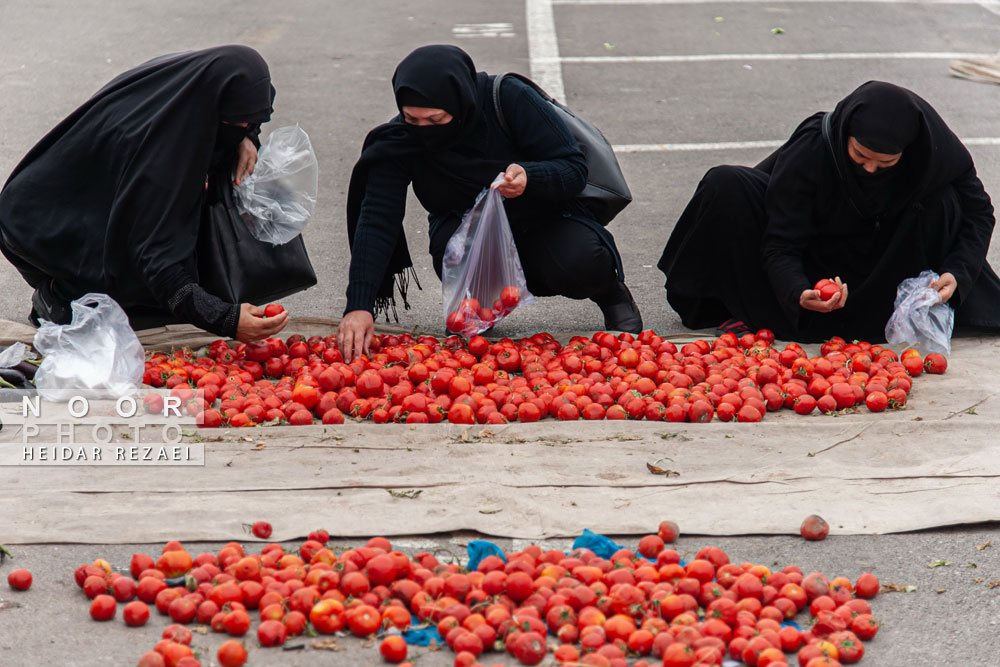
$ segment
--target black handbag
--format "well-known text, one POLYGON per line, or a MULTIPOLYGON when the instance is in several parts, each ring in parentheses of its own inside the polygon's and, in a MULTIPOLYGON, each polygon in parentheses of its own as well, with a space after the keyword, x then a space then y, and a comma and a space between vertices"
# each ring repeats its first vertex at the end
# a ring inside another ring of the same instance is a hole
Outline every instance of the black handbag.
POLYGON ((210 177, 209 182, 207 205, 204 209, 197 252, 198 282, 207 292, 232 303, 248 303, 261 304, 274 301, 316 285, 317 277, 309 258, 301 234, 284 245, 274 245, 254 238, 235 205, 232 186, 226 178, 210 177))
POLYGON ((494 77, 492 95, 497 118, 507 137, 514 138, 504 117, 499 97, 500 84, 505 77, 513 77, 527 84, 555 108, 571 133, 576 139, 584 153, 588 168, 587 186, 576 196, 590 211, 598 222, 605 226, 632 201, 632 196, 611 145, 597 127, 576 115, 568 108, 553 98, 528 77, 515 73, 501 73, 494 77))

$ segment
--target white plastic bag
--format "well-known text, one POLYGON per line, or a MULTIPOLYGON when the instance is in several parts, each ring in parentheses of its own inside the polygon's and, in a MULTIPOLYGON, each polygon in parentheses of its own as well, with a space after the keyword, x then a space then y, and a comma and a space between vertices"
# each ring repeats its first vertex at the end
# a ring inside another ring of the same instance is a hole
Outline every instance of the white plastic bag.
POLYGON ((444 311, 447 328, 468 338, 489 329, 520 305, 534 302, 535 298, 528 291, 520 261, 503 205, 503 198, 496 188, 505 181, 502 172, 494 182, 479 195, 472 209, 466 212, 461 224, 449 240, 443 260, 442 280, 444 311))
POLYGON ((235 188, 237 208, 256 239, 276 245, 284 244, 301 234, 314 210, 318 186, 318 164, 307 133, 297 125, 283 127, 273 131, 261 145, 254 173, 246 178, 235 188))
POLYGON ((927 352, 950 353, 950 343, 954 325, 954 311, 949 305, 942 303, 938 291, 928 286, 939 278, 938 274, 926 269, 916 277, 903 280, 898 287, 894 307, 894 311, 885 328, 886 341, 892 344, 917 345, 927 352))
POLYGON ((72 322, 66 325, 59 325, 43 320, 34 338, 34 348, 44 356, 35 377, 35 384, 39 395, 47 401, 66 401, 75 396, 112 399, 137 393, 144 371, 145 353, 122 308, 110 297, 104 294, 89 293, 72 302, 72 322))

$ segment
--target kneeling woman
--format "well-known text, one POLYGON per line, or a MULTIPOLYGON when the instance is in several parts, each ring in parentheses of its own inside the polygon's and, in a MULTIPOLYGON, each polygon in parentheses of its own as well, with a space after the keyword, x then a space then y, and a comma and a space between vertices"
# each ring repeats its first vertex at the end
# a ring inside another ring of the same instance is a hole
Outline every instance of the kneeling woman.
POLYGON ((367 349, 373 333, 373 316, 394 307, 394 277, 405 303, 406 274, 413 269, 402 228, 407 188, 412 183, 415 195, 429 213, 430 249, 435 270, 440 278, 446 245, 481 190, 503 171, 507 181, 500 188, 529 291, 538 296, 558 295, 595 301, 605 314, 605 328, 638 332, 641 328, 640 313, 622 279, 621 261, 612 237, 575 198, 587 182, 587 165, 579 145, 553 109, 531 87, 512 77, 503 80, 498 97, 512 136, 508 136, 498 121, 492 95, 493 77, 476 70, 470 56, 454 46, 429 46, 416 49, 399 64, 392 80, 399 116, 368 133, 361 157, 353 171, 348 197, 348 222, 352 252, 345 315, 338 332, 339 347, 349 359, 367 349))
POLYGON ((705 175, 671 235, 658 266, 666 275, 667 300, 689 328, 720 327, 720 331, 771 328, 781 339, 816 342, 836 336, 884 341, 884 328, 892 312, 896 289, 901 281, 930 268, 941 276, 932 286, 956 311, 956 326, 1000 328, 1000 281, 986 260, 994 222, 993 207, 965 147, 928 103, 907 89, 874 80, 859 87, 828 113, 817 113, 801 123, 788 141, 757 167, 716 166, 705 175), (834 279, 841 290, 825 301, 812 287, 822 278, 834 279))
POLYGON ((226 303, 199 286, 196 249, 206 196, 207 174, 228 180, 235 170, 236 182, 254 170, 260 124, 269 120, 274 96, 266 61, 250 47, 227 46, 160 57, 118 76, 46 135, 17 166, 0 194, 0 249, 34 290, 31 319, 36 325, 39 318, 65 324, 70 318, 69 302, 89 292, 107 293, 124 308, 134 329, 180 321, 191 323, 216 334, 246 341, 269 337, 284 327, 288 315, 261 319, 262 310, 250 304, 226 303))

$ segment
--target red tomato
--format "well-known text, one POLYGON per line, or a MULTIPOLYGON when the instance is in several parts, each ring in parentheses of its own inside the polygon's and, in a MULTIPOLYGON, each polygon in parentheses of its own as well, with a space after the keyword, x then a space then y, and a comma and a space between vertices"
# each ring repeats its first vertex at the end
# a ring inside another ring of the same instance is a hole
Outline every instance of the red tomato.
POLYGON ((515 286, 507 286, 501 291, 500 300, 505 310, 509 311, 514 309, 519 304, 521 297, 520 290, 515 286))
POLYGON ((822 540, 829 534, 829 524, 821 517, 815 514, 809 516, 805 519, 800 527, 800 533, 806 540, 822 540))
POLYGON ((285 308, 280 304, 276 303, 272 303, 266 305, 264 309, 264 317, 274 317, 281 314, 281 313, 285 312, 285 308))
POLYGON ((29 589, 33 580, 32 574, 26 569, 17 569, 9 572, 7 579, 9 585, 13 590, 24 591, 29 589))
POLYGON ((834 281, 827 279, 822 279, 814 285, 814 289, 820 291, 820 298, 825 301, 828 301, 836 295, 840 293, 840 289, 834 281))
POLYGON ((262 646, 267 647, 284 645, 287 635, 287 631, 283 623, 276 620, 265 620, 258 625, 257 634, 258 640, 262 646))
POLYGON ((110 620, 115 616, 116 608, 116 600, 111 596, 106 594, 102 594, 95 597, 92 602, 90 608, 90 614, 93 619, 99 621, 105 621, 110 620))
POLYGON ((252 531, 255 537, 262 539, 268 539, 272 533, 272 527, 270 523, 263 521, 257 521, 252 526, 252 531))
POLYGON ((392 663, 400 663, 406 660, 407 654, 407 643, 400 635, 388 635, 381 643, 379 647, 380 653, 385 661, 392 663))
POLYGON ((929 353, 924 360, 924 369, 927 374, 941 374, 946 371, 948 363, 946 358, 941 353, 929 353))
POLYGON ((234 639, 230 639, 222 643, 217 652, 217 658, 221 667, 241 667, 246 663, 247 657, 247 651, 241 643, 234 639))

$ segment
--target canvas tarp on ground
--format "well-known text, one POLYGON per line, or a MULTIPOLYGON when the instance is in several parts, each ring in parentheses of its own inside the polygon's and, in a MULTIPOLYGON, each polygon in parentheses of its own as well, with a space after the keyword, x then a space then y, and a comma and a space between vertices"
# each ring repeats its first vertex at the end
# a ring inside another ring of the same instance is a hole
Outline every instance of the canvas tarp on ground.
MULTIPOLYGON (((917 378, 906 410, 875 414, 866 411, 836 416, 769 413, 762 423, 545 422, 496 426, 349 424, 200 430, 183 441, 205 446, 205 466, 0 466, 0 487, 4 492, 0 532, 5 543, 87 542, 102 543, 246 539, 243 523, 270 520, 276 540, 300 538, 320 526, 339 536, 406 535, 472 530, 488 535, 533 539, 579 535, 584 528, 615 535, 648 533, 664 518, 680 518, 685 534, 796 533, 804 516, 817 512, 830 522, 832 534, 886 533, 1000 519, 1000 416, 996 395, 1000 387, 1000 340, 968 338, 955 340, 947 374, 917 378)), ((23 438, 15 423, 0 431, 1 447, 17 447, 23 438)), ((21 405, 0 404, 0 413, 8 422, 21 405)))

